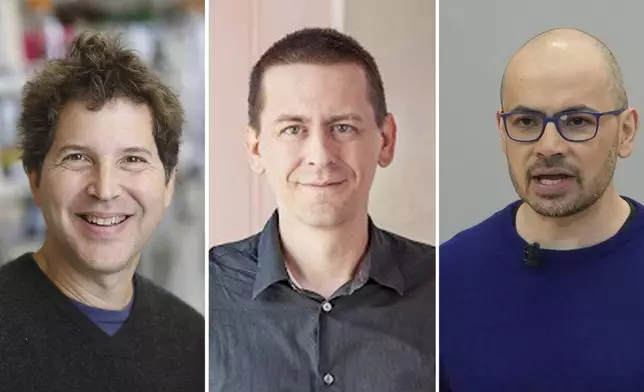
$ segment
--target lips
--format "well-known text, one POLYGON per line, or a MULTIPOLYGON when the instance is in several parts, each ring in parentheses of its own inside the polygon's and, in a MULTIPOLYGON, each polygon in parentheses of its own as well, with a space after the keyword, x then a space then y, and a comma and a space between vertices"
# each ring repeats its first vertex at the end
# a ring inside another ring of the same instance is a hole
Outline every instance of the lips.
POLYGON ((116 226, 122 223, 128 219, 132 215, 124 214, 100 215, 89 213, 87 214, 78 214, 78 216, 87 222, 94 225, 103 227, 107 227, 116 226))
POLYGON ((306 181, 302 181, 301 180, 300 185, 315 187, 322 187, 333 186, 342 184, 347 180, 341 179, 343 180, 322 180, 306 181))
POLYGON ((568 176, 574 176, 574 174, 570 171, 562 169, 539 169, 531 171, 532 176, 559 176, 563 175, 568 176))
POLYGON ((567 180, 568 179, 572 177, 566 176, 551 176, 547 177, 543 176, 537 176, 539 177, 534 177, 540 184, 548 186, 553 185, 555 185, 567 180))
POLYGON ((570 171, 562 169, 538 169, 531 172, 532 179, 537 181, 545 185, 552 185, 564 180, 575 177, 575 175, 570 171))
POLYGON ((328 182, 309 183, 308 183, 304 185, 312 186, 321 187, 337 185, 341 184, 345 181, 330 181, 328 182))

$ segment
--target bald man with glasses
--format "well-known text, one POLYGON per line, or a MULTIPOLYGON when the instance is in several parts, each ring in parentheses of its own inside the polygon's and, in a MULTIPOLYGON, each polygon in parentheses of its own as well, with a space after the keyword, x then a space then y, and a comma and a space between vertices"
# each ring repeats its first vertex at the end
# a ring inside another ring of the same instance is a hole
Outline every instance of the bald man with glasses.
POLYGON ((541 34, 527 42, 510 60, 503 77, 497 123, 502 149, 507 159, 510 177, 519 198, 484 221, 454 236, 440 246, 440 363, 441 391, 464 392, 487 391, 644 391, 644 207, 633 199, 619 194, 612 183, 617 161, 631 156, 639 123, 638 111, 629 107, 619 67, 610 50, 595 37, 575 29, 556 29, 541 34))

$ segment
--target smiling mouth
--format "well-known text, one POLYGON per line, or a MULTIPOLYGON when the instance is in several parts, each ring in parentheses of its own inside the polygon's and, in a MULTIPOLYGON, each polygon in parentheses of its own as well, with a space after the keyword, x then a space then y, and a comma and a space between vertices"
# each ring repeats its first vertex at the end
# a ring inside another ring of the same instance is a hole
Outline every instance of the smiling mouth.
POLYGON ((314 183, 303 183, 302 185, 314 187, 324 187, 335 186, 343 184, 346 181, 344 180, 340 181, 334 181, 314 183))
POLYGON ((101 227, 112 227, 121 224, 131 217, 131 215, 123 215, 105 218, 98 217, 93 215, 83 214, 79 214, 78 216, 90 224, 101 227))

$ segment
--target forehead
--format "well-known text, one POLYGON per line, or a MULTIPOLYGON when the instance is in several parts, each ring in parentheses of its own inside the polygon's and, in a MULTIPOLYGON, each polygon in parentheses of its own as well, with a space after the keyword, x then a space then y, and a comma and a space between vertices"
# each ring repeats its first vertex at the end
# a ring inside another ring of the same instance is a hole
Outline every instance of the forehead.
POLYGON ((147 105, 134 103, 129 100, 121 98, 108 102, 99 110, 89 110, 84 102, 78 101, 73 101, 66 104, 61 111, 58 125, 55 132, 54 145, 76 142, 80 142, 88 144, 95 148, 108 148, 112 146, 139 144, 145 144, 154 143, 153 132, 153 117, 150 109, 147 105))
POLYGON ((540 55, 525 56, 508 68, 504 85, 503 104, 507 111, 516 106, 521 105, 551 113, 573 106, 585 105, 600 110, 609 110, 614 109, 614 94, 609 69, 604 60, 596 57, 583 57, 578 55, 565 53, 554 56, 540 55))
POLYGON ((304 114, 316 111, 331 114, 338 111, 348 110, 364 112, 371 109, 368 97, 368 86, 366 77, 362 67, 353 63, 344 63, 328 65, 310 64, 301 64, 276 65, 268 69, 264 76, 262 85, 263 115, 268 118, 285 113, 300 113, 304 114))

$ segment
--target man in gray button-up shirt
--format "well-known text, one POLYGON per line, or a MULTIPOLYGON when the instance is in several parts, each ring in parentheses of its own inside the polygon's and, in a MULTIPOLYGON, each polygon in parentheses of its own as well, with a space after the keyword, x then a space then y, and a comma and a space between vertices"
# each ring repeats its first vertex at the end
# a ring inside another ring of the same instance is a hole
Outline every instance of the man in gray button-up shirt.
POLYGON ((333 391, 406 392, 434 390, 434 248, 382 230, 373 223, 368 213, 369 193, 377 166, 387 167, 394 159, 396 126, 392 115, 387 112, 382 81, 373 57, 352 38, 330 29, 304 29, 288 35, 269 48, 256 64, 250 76, 249 115, 246 148, 253 170, 266 176, 279 206, 260 233, 238 242, 217 246, 210 251, 210 391, 315 391, 321 389, 333 391))

